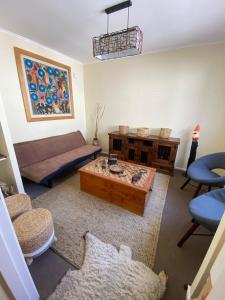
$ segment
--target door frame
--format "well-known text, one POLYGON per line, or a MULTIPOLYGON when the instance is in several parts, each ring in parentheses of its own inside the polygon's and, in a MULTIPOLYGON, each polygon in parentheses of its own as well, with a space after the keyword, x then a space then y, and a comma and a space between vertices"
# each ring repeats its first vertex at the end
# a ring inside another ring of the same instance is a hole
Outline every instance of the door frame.
POLYGON ((213 239, 211 243, 204 259, 197 273, 191 286, 188 287, 187 295, 186 299, 195 298, 199 295, 210 273, 210 271, 221 250, 225 244, 225 213, 224 213, 213 239))
POLYGON ((5 281, 16 300, 39 300, 39 295, 36 288, 24 258, 12 224, 1 190, 0 191, 0 271, 5 281))

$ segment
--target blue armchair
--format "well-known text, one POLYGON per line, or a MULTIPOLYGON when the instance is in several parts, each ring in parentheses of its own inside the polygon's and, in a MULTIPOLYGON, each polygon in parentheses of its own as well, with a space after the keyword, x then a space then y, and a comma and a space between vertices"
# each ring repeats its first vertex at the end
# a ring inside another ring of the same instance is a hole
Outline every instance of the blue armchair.
POLYGON ((180 240, 177 245, 181 247, 184 243, 194 232, 197 228, 201 225, 208 229, 210 232, 214 233, 217 228, 225 210, 225 188, 221 189, 217 189, 197 197, 192 200, 189 204, 189 211, 193 218, 193 223, 191 227, 180 240))
POLYGON ((195 198, 200 192, 203 185, 207 185, 208 187, 208 191, 210 191, 212 186, 213 187, 220 187, 220 188, 224 187, 225 183, 225 176, 221 176, 212 171, 215 169, 225 169, 225 152, 218 152, 220 153, 215 153, 208 155, 202 157, 193 162, 189 167, 187 173, 189 178, 181 188, 182 190, 190 180, 192 180, 198 183, 198 186, 194 195, 195 198))

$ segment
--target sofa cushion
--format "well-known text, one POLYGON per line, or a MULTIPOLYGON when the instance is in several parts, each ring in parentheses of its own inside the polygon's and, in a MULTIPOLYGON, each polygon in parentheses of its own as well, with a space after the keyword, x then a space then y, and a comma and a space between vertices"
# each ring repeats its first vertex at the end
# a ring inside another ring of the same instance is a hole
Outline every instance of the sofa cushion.
POLYGON ((86 142, 80 131, 76 131, 71 133, 42 139, 25 142, 14 144, 14 146, 18 162, 20 168, 22 168, 58 155, 85 145, 86 145, 86 142))
POLYGON ((78 148, 58 155, 36 163, 25 167, 21 168, 21 172, 22 176, 31 180, 35 182, 39 183, 48 176, 57 171, 61 168, 68 164, 81 158, 93 154, 101 149, 102 148, 90 145, 85 145, 78 148))

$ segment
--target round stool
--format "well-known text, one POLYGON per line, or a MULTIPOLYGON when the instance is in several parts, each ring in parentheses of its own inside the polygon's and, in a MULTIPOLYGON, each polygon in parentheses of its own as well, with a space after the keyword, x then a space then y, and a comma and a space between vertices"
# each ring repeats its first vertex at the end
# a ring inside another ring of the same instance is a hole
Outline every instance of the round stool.
POLYGON ((26 194, 16 194, 5 198, 5 202, 11 219, 13 220, 22 214, 32 209, 30 197, 26 194))
POLYGON ((53 222, 51 213, 49 210, 42 208, 38 208, 27 212, 18 217, 13 223, 16 234, 22 250, 28 264, 32 264, 33 258, 38 256, 48 249, 52 243, 55 239, 53 222))

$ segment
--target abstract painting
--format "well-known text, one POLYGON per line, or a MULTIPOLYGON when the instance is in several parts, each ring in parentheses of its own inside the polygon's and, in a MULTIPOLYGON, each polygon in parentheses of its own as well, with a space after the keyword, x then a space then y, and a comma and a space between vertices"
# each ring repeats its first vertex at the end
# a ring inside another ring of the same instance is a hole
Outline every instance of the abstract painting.
POLYGON ((26 115, 28 122, 37 121, 63 119, 74 118, 74 113, 72 89, 71 76, 71 71, 70 67, 30 52, 18 48, 14 48, 19 78, 24 104, 26 115))

